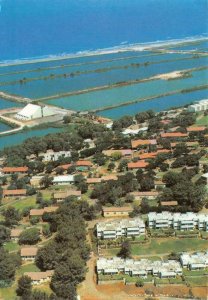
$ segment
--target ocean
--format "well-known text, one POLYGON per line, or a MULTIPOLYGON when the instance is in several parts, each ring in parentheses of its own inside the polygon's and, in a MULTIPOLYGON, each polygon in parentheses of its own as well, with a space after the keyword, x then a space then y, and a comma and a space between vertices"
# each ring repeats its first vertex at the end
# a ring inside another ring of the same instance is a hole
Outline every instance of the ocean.
POLYGON ((17 60, 26 58, 43 57, 62 55, 105 48, 134 43, 143 43, 174 39, 182 39, 187 37, 207 35, 207 21, 208 9, 207 0, 113 0, 0 0, 0 61, 4 61, 17 60))

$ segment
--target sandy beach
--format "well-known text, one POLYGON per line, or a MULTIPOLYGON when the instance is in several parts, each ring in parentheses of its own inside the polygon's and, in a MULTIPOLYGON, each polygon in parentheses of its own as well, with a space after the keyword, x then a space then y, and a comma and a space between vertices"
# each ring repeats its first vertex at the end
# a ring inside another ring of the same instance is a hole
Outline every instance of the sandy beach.
POLYGON ((114 53, 133 51, 137 52, 144 51, 148 51, 167 46, 178 46, 182 44, 187 44, 200 41, 207 41, 208 39, 208 38, 202 37, 191 37, 193 38, 178 39, 172 40, 160 41, 145 43, 141 43, 122 45, 117 46, 109 48, 100 49, 88 51, 81 51, 76 53, 57 55, 50 55, 45 57, 35 58, 28 58, 16 60, 0 62, 0 68, 2 67, 20 65, 37 63, 41 62, 54 61, 70 59, 77 58, 81 57, 94 56, 109 54, 116 54, 114 53))

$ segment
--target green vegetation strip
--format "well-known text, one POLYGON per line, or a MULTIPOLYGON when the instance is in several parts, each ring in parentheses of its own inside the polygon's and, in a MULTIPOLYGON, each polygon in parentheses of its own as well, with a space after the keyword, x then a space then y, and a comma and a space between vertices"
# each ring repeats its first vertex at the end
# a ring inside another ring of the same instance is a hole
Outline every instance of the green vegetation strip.
MULTIPOLYGON (((202 251, 207 249, 207 242, 208 241, 194 238, 185 238, 181 239, 173 238, 164 238, 160 239, 159 238, 155 239, 151 239, 150 243, 146 244, 138 245, 132 244, 131 247, 131 254, 134 256, 146 256, 147 259, 149 254, 149 256, 156 255, 164 255, 173 252, 194 251, 202 251)), ((113 256, 118 254, 116 253, 118 253, 120 249, 114 249, 109 249, 105 250, 105 254, 106 253, 113 256)))
MULTIPOLYGON (((160 79, 158 76, 162 74, 157 74, 157 75, 150 77, 142 79, 134 79, 134 80, 118 82, 107 85, 101 86, 80 90, 72 91, 49 96, 36 99, 33 100, 33 102, 37 102, 37 101, 41 102, 64 97, 68 97, 76 95, 84 94, 92 92, 100 91, 101 90, 105 90, 122 87, 125 86, 133 85, 160 79)), ((187 75, 187 73, 192 73, 190 72, 206 70, 208 69, 208 66, 203 66, 195 68, 183 70, 180 71, 185 74, 185 78, 187 75)), ((181 78, 182 80, 183 76, 179 78, 180 80, 181 78)))
POLYGON ((147 66, 155 64, 159 64, 172 62, 188 60, 199 58, 199 56, 193 56, 191 57, 179 58, 156 61, 147 61, 143 63, 132 63, 127 65, 121 66, 114 66, 105 68, 101 68, 92 70, 77 71, 69 73, 55 74, 51 74, 47 76, 43 76, 37 77, 27 78, 25 77, 21 79, 12 81, 4 82, 0 82, 0 86, 11 85, 13 85, 21 83, 25 83, 35 81, 53 79, 60 78, 64 78, 77 76, 85 74, 97 73, 101 73, 108 72, 114 70, 119 70, 131 68, 138 68, 143 66, 147 66))
MULTIPOLYGON (((5 73, 1 73, 0 76, 11 75, 21 74, 33 72, 38 72, 50 70, 53 70, 61 68, 61 69, 70 67, 87 65, 91 65, 109 62, 128 60, 143 57, 149 57, 167 54, 165 53, 156 53, 152 54, 152 53, 150 54, 140 55, 130 56, 118 58, 103 60, 98 60, 94 61, 86 62, 71 64, 64 64, 56 66, 41 68, 26 70, 11 72, 5 73)), ((66 58, 62 60, 67 60, 70 58, 66 58)))
POLYGON ((131 101, 125 102, 118 104, 113 105, 99 108, 94 110, 89 110, 89 112, 95 113, 107 110, 129 105, 147 101, 156 99, 173 95, 183 93, 189 93, 198 90, 203 90, 208 88, 208 85, 202 85, 187 89, 177 90, 153 96, 144 98, 138 98, 131 101))

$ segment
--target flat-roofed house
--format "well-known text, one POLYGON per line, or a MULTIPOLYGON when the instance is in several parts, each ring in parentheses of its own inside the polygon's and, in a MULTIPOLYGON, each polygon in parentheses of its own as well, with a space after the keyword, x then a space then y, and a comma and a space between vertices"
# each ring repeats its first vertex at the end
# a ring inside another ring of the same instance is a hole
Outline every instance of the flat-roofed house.
POLYGON ((191 270, 195 270, 204 269, 208 267, 208 252, 198 252, 193 254, 185 253, 181 254, 180 259, 180 260, 182 267, 187 268, 191 270))
POLYGON ((22 167, 4 167, 2 170, 3 173, 6 174, 12 174, 17 173, 26 174, 28 171, 28 167, 24 166, 22 167))
POLYGON ((133 209, 133 208, 129 206, 125 206, 127 207, 103 207, 102 209, 104 218, 105 217, 121 217, 128 216, 131 211, 132 213, 133 209))
POLYGON ((20 255, 22 259, 23 260, 30 260, 34 261, 37 254, 38 248, 38 247, 33 246, 30 246, 26 247, 22 247, 20 251, 20 255))
POLYGON ((145 191, 143 192, 137 191, 129 193, 134 196, 136 200, 143 200, 141 199, 145 198, 149 200, 154 200, 159 194, 159 192, 157 191, 145 191))
POLYGON ((187 127, 187 132, 201 132, 206 131, 204 130, 208 127, 204 126, 190 126, 192 127, 187 127))
POLYGON ((88 178, 86 179, 86 183, 90 185, 94 185, 100 183, 101 183, 101 178, 91 177, 93 178, 88 178))
POLYGON ((118 153, 123 157, 127 158, 131 158, 132 157, 132 153, 133 153, 132 149, 122 149, 118 150, 111 149, 107 150, 103 150, 102 153, 107 156, 109 157, 116 153, 118 153))
POLYGON ((117 181, 118 180, 118 176, 114 174, 110 174, 108 175, 102 176, 101 181, 105 182, 113 180, 113 181, 117 181))
POLYGON ((72 175, 61 175, 59 176, 55 176, 53 179, 53 184, 56 185, 56 184, 59 185, 67 185, 74 182, 74 176, 72 175))
POLYGON ((130 219, 126 219, 116 220, 101 222, 97 223, 96 228, 97 233, 97 237, 103 239, 113 239, 121 237, 127 237, 144 235, 145 233, 145 226, 144 222, 141 218, 137 217, 138 218, 130 219))
POLYGON ((59 208, 56 206, 52 206, 50 207, 45 207, 42 209, 31 209, 30 212, 30 217, 42 217, 44 213, 50 213, 57 212, 55 211, 59 208))
POLYGON ((31 186, 36 187, 40 187, 41 185, 40 184, 43 177, 44 176, 38 175, 34 176, 30 179, 30 182, 31 186))
POLYGON ((171 213, 166 211, 160 212, 162 213, 150 212, 148 215, 148 226, 151 228, 157 229, 162 228, 168 228, 170 227, 176 230, 182 230, 180 231, 190 230, 195 230, 193 229, 197 228, 200 230, 208 231, 208 216, 204 214, 197 214, 192 212, 182 213, 171 213))
POLYGON ((127 164, 128 170, 141 169, 145 169, 149 164, 150 163, 140 160, 142 161, 132 162, 131 162, 127 164))
POLYGON ((188 134, 187 133, 175 132, 168 132, 166 133, 161 133, 161 138, 171 138, 175 139, 180 138, 184 138, 188 137, 188 134))
POLYGON ((68 197, 72 196, 76 196, 79 200, 81 197, 81 191, 71 190, 66 190, 68 191, 63 191, 55 192, 53 196, 56 201, 59 202, 63 201, 64 200, 68 197))
POLYGON ((172 218, 173 220, 172 214, 169 212, 165 211, 161 213, 150 212, 148 215, 148 225, 149 227, 154 229, 167 228, 171 227, 172 223, 172 218))
POLYGON ((32 284, 33 285, 43 284, 44 283, 50 281, 52 276, 54 273, 53 269, 48 271, 42 272, 26 272, 25 271, 24 276, 27 276, 31 278, 32 284))
POLYGON ((54 151, 50 149, 48 150, 44 153, 44 152, 39 153, 38 157, 43 157, 43 162, 57 161, 58 159, 62 158, 66 158, 71 157, 71 151, 62 151, 54 152, 54 151))
POLYGON ((3 198, 12 197, 22 197, 26 196, 27 192, 27 190, 25 189, 16 189, 14 190, 3 190, 3 198))
POLYGON ((156 145, 157 143, 156 139, 146 140, 139 139, 137 140, 132 140, 131 143, 132 149, 135 149, 140 148, 145 146, 156 145))
POLYGON ((208 99, 203 99, 205 100, 201 100, 196 103, 193 104, 188 106, 188 111, 190 112, 194 112, 203 111, 208 109, 208 99))
POLYGON ((76 165, 76 170, 81 171, 87 171, 92 167, 92 163, 90 161, 84 160, 80 160, 76 162, 75 167, 76 165))
POLYGON ((182 270, 181 266, 179 262, 175 260, 159 261, 153 261, 146 259, 137 260, 129 259, 123 259, 118 257, 108 258, 102 258, 97 259, 97 273, 107 275, 117 274, 121 274, 133 276, 137 276, 146 278, 148 274, 150 274, 156 277, 163 278, 175 278, 177 275, 182 276, 182 270))

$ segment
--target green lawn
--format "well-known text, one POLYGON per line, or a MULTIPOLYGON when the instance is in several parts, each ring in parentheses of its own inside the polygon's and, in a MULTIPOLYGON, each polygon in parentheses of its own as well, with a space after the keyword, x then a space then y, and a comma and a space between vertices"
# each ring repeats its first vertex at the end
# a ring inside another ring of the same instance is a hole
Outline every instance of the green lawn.
POLYGON ((5 208, 9 206, 13 206, 14 207, 17 209, 22 210, 26 207, 37 207, 36 200, 36 195, 32 195, 34 196, 28 196, 28 197, 17 200, 8 200, 4 202, 3 203, 3 208, 5 208))
POLYGON ((14 241, 8 241, 10 242, 6 242, 4 245, 4 248, 10 252, 13 251, 18 251, 20 247, 18 243, 14 241))
POLYGON ((208 115, 206 116, 204 116, 196 121, 196 125, 208 125, 208 115))
POLYGON ((17 271, 16 276, 18 277, 22 276, 25 272, 33 272, 40 271, 38 267, 33 263, 26 263, 28 264, 21 265, 19 269, 17 271))
MULTIPOLYGON (((207 249, 207 242, 208 241, 194 238, 185 238, 181 239, 173 238, 159 238, 155 239, 151 239, 151 242, 147 244, 137 245, 133 245, 131 246, 132 252, 131 250, 132 255, 155 255, 174 252, 196 251, 205 250, 207 249)), ((109 249, 105 250, 107 251, 109 255, 116 255, 119 251, 119 249, 109 249)))
POLYGON ((183 275, 186 276, 199 276, 208 275, 208 269, 202 270, 195 270, 189 271, 191 270, 184 269, 183 271, 183 275))
POLYGON ((208 286, 208 276, 197 276, 195 277, 191 276, 189 277, 185 277, 186 282, 192 286, 208 286))

